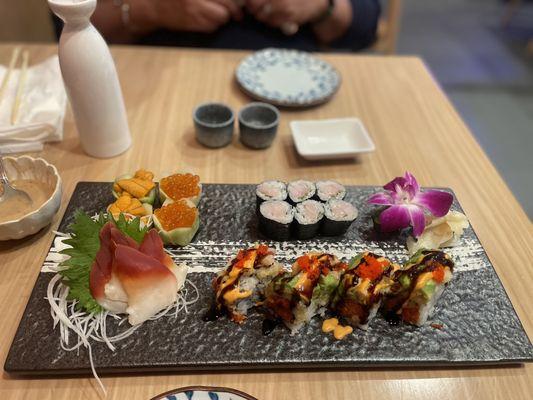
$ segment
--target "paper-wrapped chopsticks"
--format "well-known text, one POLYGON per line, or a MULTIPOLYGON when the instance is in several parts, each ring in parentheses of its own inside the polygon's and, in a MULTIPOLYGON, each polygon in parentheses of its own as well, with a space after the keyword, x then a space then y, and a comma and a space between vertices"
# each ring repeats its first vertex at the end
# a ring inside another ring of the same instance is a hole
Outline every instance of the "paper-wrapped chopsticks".
MULTIPOLYGON (((22 63, 17 85, 16 95, 12 105, 11 120, 12 125, 16 124, 23 97, 26 81, 27 70, 29 61, 29 52, 25 49, 22 53, 22 63)), ((16 47, 13 51, 8 68, 2 80, 0 87, 0 104, 2 100, 10 79, 12 72, 18 61, 21 51, 20 47, 16 47)))

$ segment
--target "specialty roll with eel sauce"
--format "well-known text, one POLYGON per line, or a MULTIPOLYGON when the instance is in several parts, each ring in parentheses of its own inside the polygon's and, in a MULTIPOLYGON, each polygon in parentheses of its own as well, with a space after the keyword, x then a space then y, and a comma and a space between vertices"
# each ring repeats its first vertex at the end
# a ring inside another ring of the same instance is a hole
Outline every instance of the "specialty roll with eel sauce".
POLYGON ((287 327, 291 330, 291 334, 295 334, 304 324, 308 322, 318 313, 323 313, 327 305, 330 301, 339 283, 342 274, 348 265, 342 263, 336 256, 329 254, 312 252, 298 258, 292 267, 292 271, 278 276, 266 287, 264 304, 271 318, 282 320, 287 327))
POLYGON ((404 264, 403 268, 394 273, 393 278, 395 282, 383 302, 383 310, 387 319, 391 322, 402 320, 407 323, 419 326, 424 325, 433 312, 436 303, 442 294, 446 285, 452 278, 454 264, 450 256, 442 251, 421 249, 404 264))
POLYGON ((248 312, 260 299, 260 293, 273 278, 282 272, 283 266, 274 259, 274 250, 265 245, 259 245, 245 250, 240 250, 235 258, 231 259, 227 267, 217 275, 213 282, 213 287, 215 294, 215 299, 213 307, 206 317, 207 320, 215 319, 219 316, 225 314, 234 322, 241 323, 245 320, 248 312))
POLYGON ((342 277, 333 299, 331 308, 334 314, 351 326, 355 328, 360 328, 366 330, 369 324, 376 314, 381 304, 383 294, 388 292, 393 284, 392 275, 400 267, 386 258, 370 252, 364 252, 353 258, 350 262, 348 268, 342 277))

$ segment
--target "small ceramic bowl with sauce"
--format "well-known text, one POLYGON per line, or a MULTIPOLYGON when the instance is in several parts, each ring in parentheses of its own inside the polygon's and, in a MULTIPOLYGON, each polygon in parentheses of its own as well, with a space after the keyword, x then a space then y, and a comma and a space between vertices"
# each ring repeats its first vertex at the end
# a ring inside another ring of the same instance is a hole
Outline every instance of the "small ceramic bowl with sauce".
MULTIPOLYGON (((56 168, 43 159, 27 156, 15 157, 4 157, 4 165, 9 179, 13 186, 24 191, 29 194, 33 201, 31 206, 22 207, 18 204, 3 204, 0 208, 0 241, 18 239, 34 234, 49 224, 60 207, 62 191, 61 179, 56 168)), ((0 186, 0 192, 4 190, 0 186)))

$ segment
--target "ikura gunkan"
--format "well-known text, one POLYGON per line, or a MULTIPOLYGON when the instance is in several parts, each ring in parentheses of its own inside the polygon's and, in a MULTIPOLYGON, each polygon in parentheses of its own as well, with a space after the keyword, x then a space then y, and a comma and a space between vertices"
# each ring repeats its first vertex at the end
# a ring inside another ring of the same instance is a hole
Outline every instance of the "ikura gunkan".
POLYGON ((351 260, 348 267, 341 280, 332 302, 331 310, 335 314, 342 320, 353 327, 366 330, 369 324, 376 314, 381 304, 383 294, 388 293, 393 284, 392 275, 400 267, 386 258, 370 252, 365 252, 358 255, 351 260))
POLYGON ((249 310, 255 306, 260 300, 260 294, 266 285, 283 270, 283 266, 274 259, 274 250, 265 245, 258 245, 254 247, 239 251, 235 258, 231 259, 226 268, 217 275, 212 284, 215 294, 215 300, 213 306, 204 319, 212 321, 225 313, 234 322, 241 323, 245 320, 249 310))
POLYGON ((194 205, 198 205, 201 196, 202 188, 199 176, 189 173, 178 173, 163 178, 160 180, 159 187, 160 200, 164 205, 184 199, 191 201, 194 205))
POLYGON ((310 321, 318 313, 323 315, 340 281, 342 273, 348 267, 334 255, 323 253, 311 252, 298 258, 292 267, 292 271, 278 276, 265 288, 265 305, 272 319, 281 319, 294 335, 302 326, 310 321))
POLYGON ((436 303, 442 294, 447 283, 451 280, 454 264, 449 255, 441 251, 435 250, 420 250, 407 261, 402 269, 395 272, 393 276, 394 283, 385 297, 383 303, 383 310, 387 319, 391 322, 402 320, 407 323, 419 326, 424 325, 433 312, 436 303))
POLYGON ((154 224, 165 244, 169 244, 185 246, 191 242, 199 227, 199 213, 193 202, 187 199, 182 199, 175 202, 165 205, 159 209, 156 209, 153 216, 154 224))

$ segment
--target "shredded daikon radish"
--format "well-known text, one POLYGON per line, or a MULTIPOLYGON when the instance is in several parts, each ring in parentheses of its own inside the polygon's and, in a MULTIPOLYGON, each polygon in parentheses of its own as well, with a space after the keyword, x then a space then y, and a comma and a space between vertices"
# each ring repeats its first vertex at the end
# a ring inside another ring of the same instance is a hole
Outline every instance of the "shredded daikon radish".
MULTIPOLYGON (((61 282, 62 276, 57 272, 50 281, 47 290, 47 299, 51 307, 51 312, 54 330, 59 324, 60 340, 61 348, 66 351, 78 351, 82 346, 87 348, 92 372, 105 398, 107 392, 96 371, 92 355, 91 342, 103 342, 113 352, 116 348, 114 344, 132 335, 142 324, 131 326, 115 336, 107 336, 107 329, 108 318, 120 327, 127 320, 127 316, 113 313, 107 311, 97 314, 92 314, 76 309, 77 301, 67 300, 69 288, 61 282), (75 343, 71 344, 72 332, 75 343)), ((164 317, 176 318, 182 310, 188 313, 187 307, 199 299, 199 290, 190 280, 186 280, 184 285, 178 294, 176 302, 148 319, 155 320, 164 317), (193 298, 187 301, 190 292, 193 298), (190 289, 185 286, 189 285, 190 289)))

